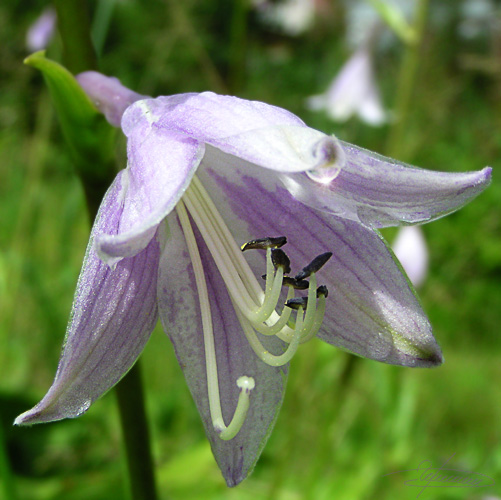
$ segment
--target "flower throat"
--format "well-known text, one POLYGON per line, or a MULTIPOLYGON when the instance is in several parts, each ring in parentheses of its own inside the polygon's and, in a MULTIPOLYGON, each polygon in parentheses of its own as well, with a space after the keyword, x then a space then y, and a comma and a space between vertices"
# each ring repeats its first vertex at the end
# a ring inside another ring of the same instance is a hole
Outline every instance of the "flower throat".
POLYGON ((194 176, 182 199, 175 208, 186 240, 193 267, 200 304, 206 362, 209 407, 213 426, 221 439, 226 440, 233 439, 241 429, 248 411, 250 392, 256 387, 254 378, 243 375, 235 381, 240 391, 237 407, 230 423, 226 425, 223 419, 220 400, 216 353, 209 296, 202 262, 189 216, 193 219, 199 230, 223 279, 245 336, 256 355, 266 364, 277 367, 284 365, 292 359, 300 344, 312 339, 318 332, 323 320, 328 292, 325 286, 317 286, 316 272, 328 261, 332 254, 328 252, 318 256, 294 277, 287 276, 291 272, 289 259, 281 248, 286 244, 286 237, 269 237, 250 241, 239 248, 224 221, 198 178, 194 176), (266 251, 266 271, 264 292, 242 253, 254 249, 266 251), (282 354, 272 354, 262 344, 259 335, 276 336, 288 345, 282 354), (280 313, 276 311, 284 285, 288 288, 287 297, 280 313), (306 290, 306 296, 295 297, 296 290, 306 290))

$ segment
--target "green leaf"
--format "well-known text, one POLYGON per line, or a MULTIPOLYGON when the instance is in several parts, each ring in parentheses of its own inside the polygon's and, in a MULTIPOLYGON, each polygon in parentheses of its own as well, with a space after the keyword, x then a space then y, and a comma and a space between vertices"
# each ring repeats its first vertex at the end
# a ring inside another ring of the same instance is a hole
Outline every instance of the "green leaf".
POLYGON ((100 184, 104 181, 111 181, 114 176, 114 142, 116 129, 109 125, 105 118, 96 108, 80 86, 74 76, 60 64, 45 57, 45 50, 33 54, 25 59, 24 63, 41 71, 50 93, 62 128, 63 134, 71 151, 77 173, 87 182, 93 184, 100 184))

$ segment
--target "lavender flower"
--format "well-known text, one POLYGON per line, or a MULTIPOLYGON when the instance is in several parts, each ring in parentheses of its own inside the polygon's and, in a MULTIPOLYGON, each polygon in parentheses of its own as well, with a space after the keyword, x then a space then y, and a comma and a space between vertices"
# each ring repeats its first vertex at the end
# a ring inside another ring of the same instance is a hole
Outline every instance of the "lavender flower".
POLYGON ((128 140, 128 167, 118 174, 104 199, 93 228, 78 284, 63 351, 54 383, 40 403, 17 418, 16 424, 29 424, 79 416, 128 371, 141 352, 159 316, 172 343, 201 416, 216 459, 229 486, 239 484, 253 468, 274 425, 283 397, 290 360, 302 342, 315 337, 364 357, 399 365, 428 367, 442 363, 442 356, 422 307, 376 228, 429 221, 458 209, 482 191, 490 181, 490 170, 452 174, 416 169, 369 152, 307 127, 299 118, 281 108, 212 93, 178 95, 146 99, 122 87, 117 80, 87 72, 78 78, 82 86, 114 125, 120 125, 128 140))
POLYGON ((343 66, 324 94, 312 96, 307 101, 307 106, 313 110, 325 110, 328 116, 335 121, 345 121, 354 115, 358 115, 364 122, 374 126, 379 126, 387 121, 387 114, 382 105, 378 88, 374 78, 370 52, 368 47, 364 46, 355 52, 343 66))
POLYGON ((413 285, 418 288, 424 283, 428 270, 428 261, 429 259, 427 245, 422 231, 419 226, 405 226, 400 229, 393 243, 392 248, 395 254, 408 276, 413 285))
POLYGON ((286 0, 279 2, 274 2, 266 0, 253 0, 252 4, 258 11, 262 20, 269 25, 278 29, 289 36, 299 36, 311 28, 314 22, 316 6, 314 0, 286 0))
POLYGON ((54 35, 56 26, 57 17, 56 12, 53 7, 47 7, 29 28, 26 34, 26 46, 29 52, 33 52, 45 49, 54 35))

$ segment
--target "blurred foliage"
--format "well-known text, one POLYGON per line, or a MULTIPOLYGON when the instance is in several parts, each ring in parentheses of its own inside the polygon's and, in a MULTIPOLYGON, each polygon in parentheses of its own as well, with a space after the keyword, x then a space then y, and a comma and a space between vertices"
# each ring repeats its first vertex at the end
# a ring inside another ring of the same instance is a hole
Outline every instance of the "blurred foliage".
MULTIPOLYGON (((482 489, 449 488, 425 491, 421 498, 448 499, 476 499, 501 491, 501 386, 500 340, 501 310, 501 183, 495 169, 491 188, 460 212, 424 227, 431 254, 431 271, 420 293, 447 362, 435 370, 409 370, 352 357, 317 341, 304 346, 293 361, 288 391, 278 423, 253 475, 237 488, 228 491, 213 460, 197 414, 166 336, 158 328, 143 354, 148 408, 153 431, 153 445, 162 498, 247 499, 330 499, 415 498, 418 492, 403 483, 407 477, 387 473, 417 467, 425 459, 438 467, 454 453, 453 465, 491 476, 497 485, 482 489)), ((118 421, 112 393, 106 396, 79 419, 30 428, 11 428, 10 421, 44 395, 53 378, 89 230, 82 188, 72 171, 71 157, 58 127, 40 74, 23 65, 25 32, 43 8, 45 2, 4 0, 0 5, 0 73, 3 77, 0 95, 0 309, 0 416, 18 498, 63 500, 126 498, 118 421)), ((236 1, 116 0, 104 39, 100 68, 140 93, 155 95, 208 89, 260 100, 290 109, 312 126, 383 154, 389 126, 373 129, 354 119, 339 125, 304 107, 305 97, 323 91, 349 55, 345 40, 344 3, 327 0, 313 28, 297 38, 287 37, 263 25, 254 11, 248 9, 244 33, 231 32, 236 1), (237 41, 240 60, 234 56, 237 41)), ((458 37, 459 2, 431 1, 431 16, 421 55, 418 80, 401 150, 401 160, 433 169, 463 171, 498 165, 501 146, 501 108, 500 35, 483 30, 477 38, 465 40, 458 37), (444 18, 434 17, 437 11, 450 13, 444 18)), ((376 54, 375 66, 385 102, 391 107, 403 47, 397 40, 376 54)), ((58 61, 61 45, 56 37, 47 54, 58 61)))

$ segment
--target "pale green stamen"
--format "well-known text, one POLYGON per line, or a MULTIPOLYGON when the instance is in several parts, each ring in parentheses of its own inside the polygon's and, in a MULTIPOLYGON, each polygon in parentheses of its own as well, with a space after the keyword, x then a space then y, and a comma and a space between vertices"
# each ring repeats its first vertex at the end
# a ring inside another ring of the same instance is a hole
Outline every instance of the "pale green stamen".
POLYGON ((303 327, 301 333, 303 337, 307 335, 311 329, 313 325, 316 314, 316 296, 317 282, 315 273, 310 274, 310 280, 308 290, 308 306, 306 309, 303 327))
POLYGON ((262 344, 259 340, 254 330, 250 324, 244 320, 241 314, 236 310, 242 327, 248 341, 255 353, 262 361, 271 366, 279 367, 284 365, 290 361, 296 352, 301 339, 301 333, 303 322, 303 309, 299 308, 297 312, 296 326, 293 337, 286 350, 282 355, 275 355, 269 352, 262 344))
MULTIPOLYGON (((253 325, 256 331, 266 336, 276 335, 282 331, 287 324, 291 314, 292 310, 291 308, 285 307, 282 312, 279 318, 273 325, 269 326, 263 323, 262 325, 257 324, 253 325)), ((292 286, 290 286, 286 301, 294 298, 294 290, 292 286)))
MULTIPOLYGON (((221 408, 216 354, 209 299, 203 266, 189 218, 188 212, 197 226, 211 254, 224 282, 247 340, 255 353, 266 364, 277 367, 282 366, 291 360, 300 344, 316 335, 322 323, 325 307, 325 297, 321 294, 317 300, 315 274, 311 273, 308 291, 308 301, 306 306, 297 308, 295 324, 290 322, 291 308, 284 305, 280 313, 276 311, 283 287, 284 268, 281 264, 274 267, 271 248, 266 249, 266 283, 264 292, 217 209, 196 175, 177 206, 177 214, 184 233, 193 267, 200 303, 206 361, 209 408, 214 428, 222 439, 229 440, 236 436, 245 421, 250 402, 249 396, 255 385, 254 377, 241 376, 236 381, 240 394, 232 420, 228 426, 224 423, 221 408), (275 335, 288 344, 282 354, 269 353, 257 335, 271 336, 275 335)), ((293 286, 289 286, 287 301, 293 299, 295 294, 293 286)))
POLYGON ((220 398, 216 357, 209 298, 206 281, 200 256, 194 234, 184 205, 181 200, 176 208, 179 219, 184 233, 194 272, 200 303, 203 330, 209 402, 210 412, 214 428, 218 432, 221 439, 228 440, 233 438, 240 430, 245 420, 249 406, 249 394, 256 384, 252 377, 241 377, 236 381, 237 386, 241 389, 236 409, 230 424, 226 426, 223 419, 220 398))
POLYGON ((253 323, 258 324, 267 320, 275 309, 281 293, 284 273, 284 269, 280 266, 274 273, 271 257, 271 251, 270 247, 267 251, 267 266, 266 289, 263 303, 260 308, 256 311, 253 323))

